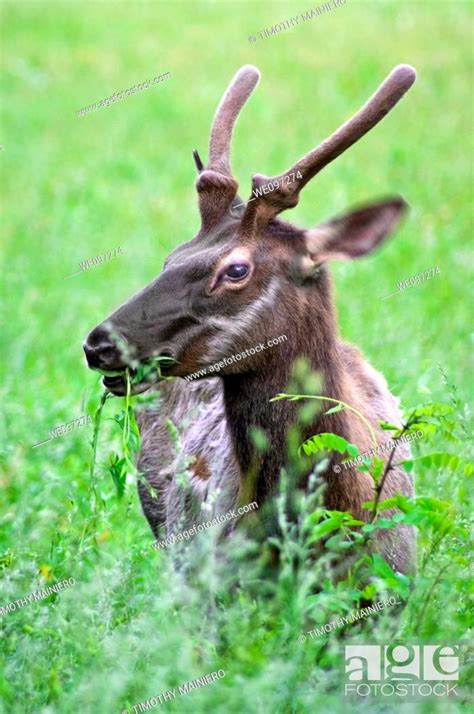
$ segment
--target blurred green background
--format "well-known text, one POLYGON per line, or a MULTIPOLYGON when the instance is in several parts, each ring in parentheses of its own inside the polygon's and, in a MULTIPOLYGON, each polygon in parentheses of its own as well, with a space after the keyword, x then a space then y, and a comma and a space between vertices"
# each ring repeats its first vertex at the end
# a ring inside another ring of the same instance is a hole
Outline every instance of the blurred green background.
MULTIPOLYGON (((185 623, 173 629, 173 601, 149 551, 150 535, 133 492, 126 506, 116 503, 110 483, 103 486, 109 509, 100 534, 92 542, 80 540, 87 504, 89 434, 85 427, 32 451, 31 445, 46 438, 49 429, 82 415, 100 391, 96 378, 85 367, 81 343, 91 328, 159 273, 166 253, 195 234, 199 226, 191 150, 197 148, 205 159, 210 125, 217 104, 233 73, 245 62, 257 65, 263 79, 241 115, 234 138, 232 164, 244 197, 250 190, 250 173, 278 174, 355 112, 396 63, 411 63, 418 71, 417 83, 386 120, 306 187, 298 207, 284 216, 306 228, 363 201, 401 192, 411 205, 411 213, 391 241, 367 259, 333 266, 342 337, 357 344, 406 405, 419 401, 419 391, 446 398, 438 362, 465 402, 472 396, 469 346, 472 294, 469 290, 472 261, 471 175, 472 5, 466 2, 352 1, 264 40, 257 33, 318 5, 306 2, 2 2, 1 137, 3 273, 3 473, 1 485, 1 547, 4 569, 3 604, 63 577, 75 577, 79 584, 63 593, 53 613, 39 603, 1 619, 7 635, 1 691, 7 712, 112 712, 169 688, 212 670, 194 660, 195 647, 212 650, 210 642, 195 644, 199 623, 190 616, 188 642, 185 623), (75 111, 169 70, 171 79, 79 118, 75 111), (396 283, 437 265, 441 275, 381 302, 380 298, 396 290, 396 283), (66 280, 85 259, 123 245, 124 255, 66 280)), ((277 656, 268 666, 269 676, 251 679, 262 655, 235 647, 240 674, 166 706, 171 711, 274 711, 273 688, 288 673, 277 656)), ((108 444, 101 444, 98 457, 106 458, 108 444)))

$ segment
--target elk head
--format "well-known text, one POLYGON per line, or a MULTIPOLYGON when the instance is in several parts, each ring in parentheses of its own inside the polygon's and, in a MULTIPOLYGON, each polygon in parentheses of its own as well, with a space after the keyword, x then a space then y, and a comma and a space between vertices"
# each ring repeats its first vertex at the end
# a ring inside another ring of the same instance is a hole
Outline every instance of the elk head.
MULTIPOLYGON (((125 393, 124 373, 126 368, 149 362, 163 355, 172 357, 176 362, 166 373, 176 376, 184 376, 256 344, 265 337, 275 337, 276 319, 287 325, 295 321, 295 312, 311 293, 319 292, 324 300, 328 292, 328 276, 322 264, 330 258, 355 258, 371 252, 394 228, 406 207, 403 198, 396 197, 360 208, 307 231, 296 228, 276 217, 280 212, 297 204, 301 189, 328 164, 375 126, 395 105, 414 82, 416 72, 406 64, 395 68, 361 110, 318 146, 307 154, 288 171, 272 178, 259 174, 253 174, 251 195, 246 203, 237 196, 238 184, 231 174, 229 158, 232 133, 238 114, 259 80, 259 72, 255 67, 245 66, 238 71, 218 107, 211 132, 208 164, 205 168, 195 150, 194 157, 199 174, 196 182, 202 225, 195 237, 172 252, 166 259, 162 273, 91 332, 84 345, 89 366, 104 373, 104 385, 117 396, 125 393)), ((229 365, 220 371, 222 375, 258 368, 258 361, 266 358, 257 354, 251 359, 229 365)), ((150 381, 133 386, 136 393, 150 387, 150 381)))

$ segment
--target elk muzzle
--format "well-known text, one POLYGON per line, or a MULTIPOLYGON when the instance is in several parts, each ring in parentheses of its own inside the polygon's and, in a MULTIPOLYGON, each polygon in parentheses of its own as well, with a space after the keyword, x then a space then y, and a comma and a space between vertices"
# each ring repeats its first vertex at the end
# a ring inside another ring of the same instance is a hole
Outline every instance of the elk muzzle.
POLYGON ((167 276, 162 275, 151 284, 132 298, 90 332, 83 346, 89 368, 100 372, 104 375, 103 385, 117 396, 126 394, 126 371, 131 378, 132 393, 140 393, 149 387, 168 371, 171 362, 177 361, 177 356, 181 351, 190 327, 195 326, 195 322, 190 315, 185 314, 184 306, 188 301, 176 285, 173 286, 167 276), (162 361, 167 358, 166 364, 162 361))

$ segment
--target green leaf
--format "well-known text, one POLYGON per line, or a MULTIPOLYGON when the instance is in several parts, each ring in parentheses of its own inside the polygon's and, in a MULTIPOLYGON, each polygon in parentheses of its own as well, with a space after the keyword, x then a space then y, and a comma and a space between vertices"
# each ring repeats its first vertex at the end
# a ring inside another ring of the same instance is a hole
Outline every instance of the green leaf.
POLYGON ((432 497, 416 497, 411 499, 404 496, 398 495, 379 503, 379 510, 383 511, 389 508, 397 508, 404 514, 402 519, 398 521, 408 525, 413 525, 420 529, 429 529, 445 534, 452 531, 455 527, 455 512, 452 504, 432 497))
POLYGON ((301 455, 301 448, 306 455, 315 454, 321 452, 332 452, 334 451, 343 454, 347 453, 355 457, 358 453, 357 447, 346 440, 344 438, 334 434, 325 432, 313 436, 307 440, 300 446, 299 452, 301 455))
POLYGON ((362 529, 364 533, 371 533, 378 529, 377 528, 375 524, 369 523, 365 525, 364 525, 362 529))
POLYGON ((466 477, 471 476, 474 472, 474 464, 456 455, 445 452, 439 452, 426 455, 410 460, 402 462, 404 467, 409 471, 413 466, 420 465, 429 468, 435 468, 438 470, 448 470, 452 472, 460 471, 466 477))
POLYGON ((374 568, 374 572, 382 578, 391 580, 397 578, 395 573, 390 566, 381 556, 377 554, 372 554, 372 561, 374 568))
POLYGON ((382 474, 385 467, 385 462, 381 459, 375 456, 373 460, 373 465, 370 471, 372 477, 377 484, 382 474))
POLYGON ((360 595, 360 599, 371 600, 376 596, 377 590, 375 583, 370 583, 361 591, 360 595))
POLYGON ((304 398, 303 396, 297 395, 292 395, 284 393, 279 393, 269 401, 271 402, 278 401, 286 399, 290 401, 296 401, 304 398))
POLYGON ((417 418, 420 416, 435 417, 441 416, 445 416, 454 412, 454 408, 451 404, 437 403, 432 403, 418 406, 414 413, 414 417, 417 418))
POLYGON ((326 415, 330 415, 331 414, 336 413, 346 408, 345 407, 343 404, 339 404, 334 407, 331 408, 325 412, 326 415))
POLYGON ((117 454, 110 454, 110 464, 109 469, 115 486, 117 491, 117 495, 119 499, 123 496, 125 489, 127 470, 127 463, 125 458, 119 458, 117 454))
POLYGON ((333 531, 346 527, 363 525, 364 522, 354 518, 351 514, 345 512, 335 511, 327 511, 328 517, 324 520, 314 526, 308 541, 308 546, 326 536, 333 531))
POLYGON ((393 431, 397 431, 401 428, 398 426, 385 421, 380 421, 379 423, 380 427, 384 430, 393 431))

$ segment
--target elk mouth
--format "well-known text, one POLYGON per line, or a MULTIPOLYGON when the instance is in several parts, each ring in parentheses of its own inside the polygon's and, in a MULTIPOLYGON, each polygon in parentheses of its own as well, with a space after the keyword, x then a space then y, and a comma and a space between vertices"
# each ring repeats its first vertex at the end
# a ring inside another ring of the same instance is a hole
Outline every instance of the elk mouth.
POLYGON ((112 371, 100 370, 103 376, 102 382, 105 388, 115 396, 126 396, 128 387, 130 395, 136 395, 144 392, 152 386, 162 380, 168 377, 165 370, 177 362, 172 358, 167 356, 162 356, 146 363, 142 363, 139 367, 112 371))
MULTIPOLYGON (((104 376, 102 382, 104 387, 115 396, 126 396, 127 392, 127 385, 126 374, 124 371, 122 374, 114 376, 104 376)), ((146 391, 156 380, 152 382, 148 380, 144 380, 140 382, 133 382, 133 371, 130 369, 130 394, 135 395, 146 391)))

